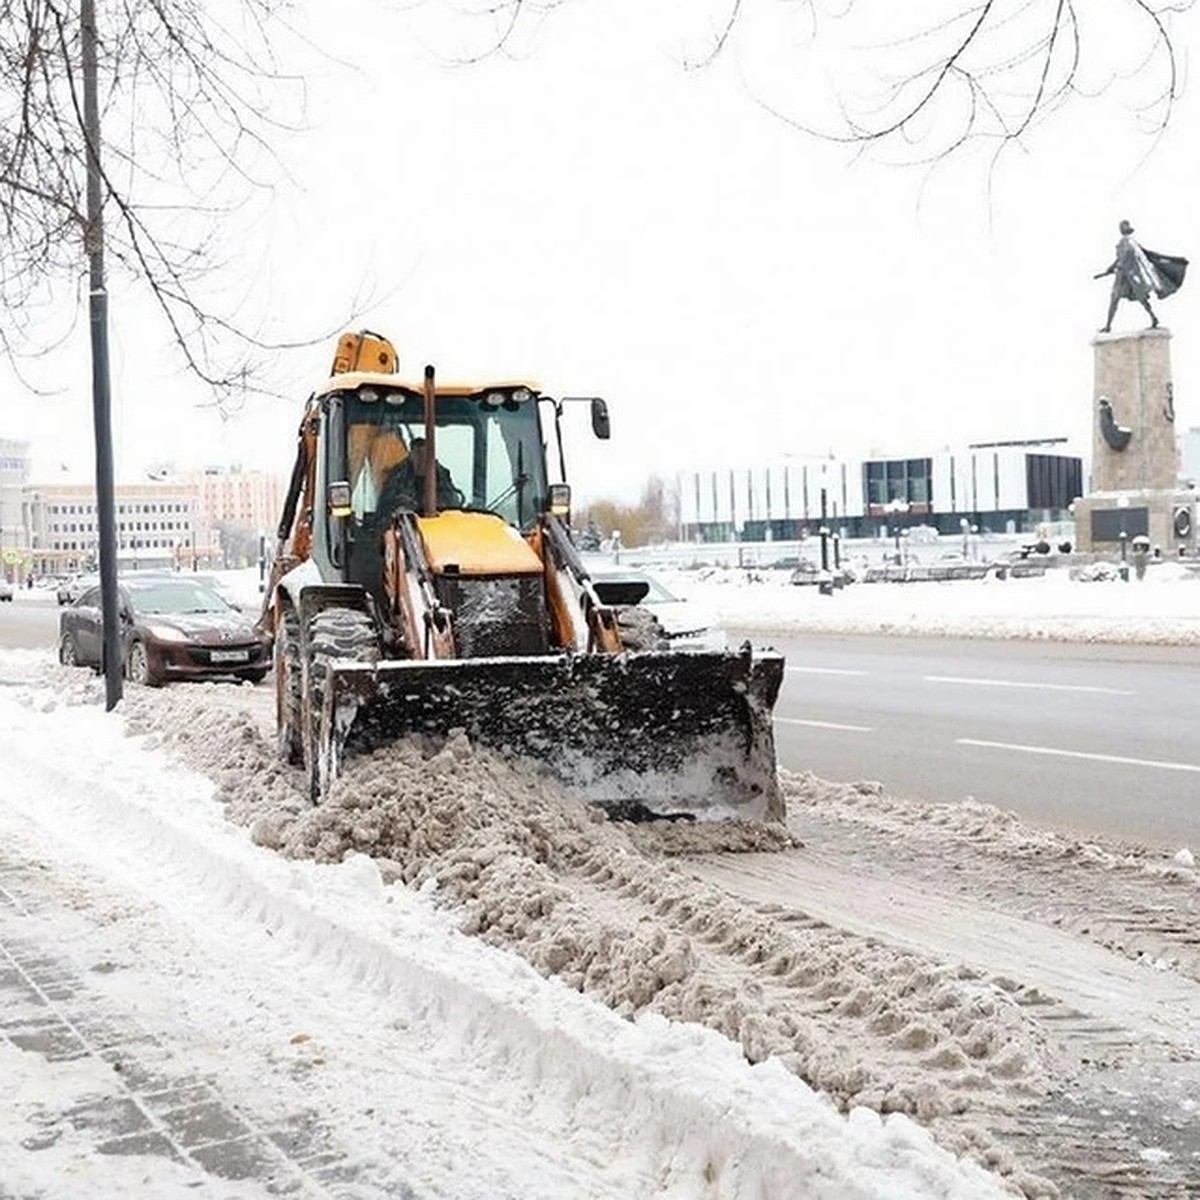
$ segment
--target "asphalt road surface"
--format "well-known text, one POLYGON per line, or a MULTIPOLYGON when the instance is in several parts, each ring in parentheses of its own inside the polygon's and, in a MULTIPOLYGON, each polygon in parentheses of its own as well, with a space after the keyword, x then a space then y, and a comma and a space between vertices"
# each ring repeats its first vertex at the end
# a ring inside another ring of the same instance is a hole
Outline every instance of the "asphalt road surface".
POLYGON ((957 801, 971 795, 1042 825, 1077 832, 1200 850, 1200 649, 879 636, 807 635, 769 639, 787 658, 786 676, 776 711, 776 749, 782 766, 836 780, 878 779, 890 792, 937 801, 957 801))
POLYGON ((13 601, 0 603, 0 648, 53 648, 57 646, 58 610, 54 590, 36 589, 17 590, 13 601))
MULTIPOLYGON (((835 780, 879 779, 890 792, 950 803, 972 795, 1040 824, 1073 832, 1200 849, 1200 649, 884 636, 808 635, 769 639, 787 658, 787 671, 776 713, 776 741, 780 764, 835 780)), ((55 648, 59 610, 52 594, 23 594, 0 606, 0 647, 55 648)))

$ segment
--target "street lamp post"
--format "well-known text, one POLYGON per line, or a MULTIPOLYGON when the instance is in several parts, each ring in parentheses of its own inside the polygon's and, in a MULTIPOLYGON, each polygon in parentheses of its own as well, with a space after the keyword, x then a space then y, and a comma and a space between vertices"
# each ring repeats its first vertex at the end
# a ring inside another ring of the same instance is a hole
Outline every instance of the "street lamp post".
POLYGON ((86 187, 87 217, 84 242, 89 264, 89 317, 92 375, 93 423, 94 427, 99 564, 101 591, 102 666, 105 679, 105 707, 110 712, 122 698, 121 657, 116 553, 117 548, 111 415, 111 389, 108 337, 108 296, 105 279, 103 206, 104 188, 101 167, 101 131, 98 92, 98 63, 95 0, 82 0, 80 8, 80 39, 86 159, 86 187))
POLYGON ((821 523, 819 528, 821 563, 821 573, 828 573, 829 567, 829 550, 828 543, 830 532, 827 522, 827 492, 826 488, 821 488, 820 493, 821 523))
POLYGON ((883 510, 890 515, 892 535, 894 539, 896 560, 897 565, 902 565, 901 542, 902 531, 900 517, 910 511, 910 503, 906 500, 898 497, 886 503, 883 510))

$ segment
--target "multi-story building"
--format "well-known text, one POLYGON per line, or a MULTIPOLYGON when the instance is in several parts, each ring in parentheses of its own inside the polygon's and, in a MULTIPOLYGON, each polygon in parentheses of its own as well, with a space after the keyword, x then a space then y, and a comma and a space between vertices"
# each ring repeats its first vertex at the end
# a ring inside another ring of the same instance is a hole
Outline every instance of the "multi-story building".
MULTIPOLYGON (((199 521, 196 497, 186 487, 173 483, 148 483, 133 485, 117 485, 114 489, 118 567, 140 569, 213 564, 221 550, 213 529, 199 521)), ((52 484, 28 487, 27 491, 34 573, 57 574, 93 568, 98 561, 99 539, 96 494, 94 484, 52 484)))
MULTIPOLYGON (((178 474, 160 470, 147 482, 114 486, 118 567, 129 569, 235 566, 257 557, 261 535, 274 529, 282 505, 283 483, 267 473, 215 470, 178 474)), ((29 575, 57 575, 94 568, 100 552, 95 484, 30 484, 28 444, 0 440, 0 567, 10 579, 21 581, 29 575)))
POLYGON ((256 554, 259 535, 273 532, 280 518, 285 491, 283 483, 278 476, 260 471, 245 471, 235 468, 210 468, 203 471, 182 474, 177 479, 196 495, 200 523, 220 532, 224 548, 232 551, 236 547, 243 557, 250 557, 244 552, 253 543, 256 554))
POLYGON ((27 575, 30 543, 27 524, 24 491, 30 471, 29 443, 9 439, 0 439, 0 577, 16 582, 27 575))
POLYGON ((276 475, 261 471, 246 471, 237 466, 211 466, 200 470, 178 471, 172 463, 160 463, 150 470, 148 478, 161 482, 172 482, 191 489, 197 499, 199 519, 215 527, 226 525, 261 531, 273 531, 280 516, 285 488, 282 480, 276 475))
POLYGON ((772 464, 681 473, 678 481, 680 533, 687 540, 714 541, 739 540, 754 541, 794 539, 828 521, 851 537, 886 536, 895 525, 929 525, 944 533, 959 533, 965 523, 979 530, 1023 532, 1043 523, 1069 519, 1069 505, 1083 493, 1082 458, 1066 452, 1066 438, 1036 440, 973 444, 958 450, 944 449, 913 457, 875 457, 864 459, 789 456, 772 464))

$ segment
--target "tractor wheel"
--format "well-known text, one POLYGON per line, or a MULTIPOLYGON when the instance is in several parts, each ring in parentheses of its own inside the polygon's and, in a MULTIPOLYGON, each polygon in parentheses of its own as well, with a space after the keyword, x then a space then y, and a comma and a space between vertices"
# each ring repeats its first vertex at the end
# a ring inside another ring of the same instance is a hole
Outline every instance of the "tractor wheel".
POLYGON ((280 756, 289 764, 299 766, 304 764, 303 711, 303 690, 299 621, 294 608, 289 604, 282 604, 273 647, 277 710, 277 739, 280 756))
POLYGON ((657 617, 650 610, 634 605, 620 607, 617 611, 617 624, 623 648, 630 652, 635 652, 665 649, 669 647, 669 642, 657 617))
POLYGON ((314 614, 308 626, 307 651, 310 723, 305 757, 309 772, 310 795, 314 803, 319 799, 322 782, 321 766, 325 748, 322 727, 328 669, 333 662, 376 663, 379 657, 379 641, 375 626, 369 614, 359 609, 329 607, 314 614))

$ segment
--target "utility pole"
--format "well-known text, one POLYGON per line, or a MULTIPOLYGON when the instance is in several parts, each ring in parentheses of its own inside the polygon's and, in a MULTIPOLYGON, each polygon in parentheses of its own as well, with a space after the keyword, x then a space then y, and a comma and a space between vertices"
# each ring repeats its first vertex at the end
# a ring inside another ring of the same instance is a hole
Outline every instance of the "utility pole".
POLYGON ((106 711, 111 711, 122 697, 121 657, 117 578, 117 557, 111 425, 111 396, 107 325, 108 307, 104 263, 104 238, 100 124, 98 101, 97 31, 94 0, 81 0, 81 41, 86 162, 87 219, 85 245, 89 261, 89 305, 96 474, 97 514, 102 614, 102 653, 105 681, 106 711))
POLYGON ((821 522, 819 530, 820 543, 821 571, 826 574, 829 569, 829 550, 828 541, 830 534, 828 523, 827 498, 827 490, 822 486, 820 493, 821 522))

